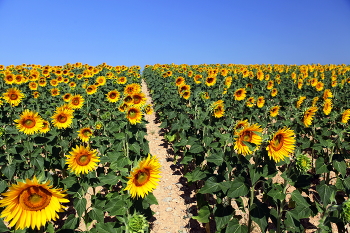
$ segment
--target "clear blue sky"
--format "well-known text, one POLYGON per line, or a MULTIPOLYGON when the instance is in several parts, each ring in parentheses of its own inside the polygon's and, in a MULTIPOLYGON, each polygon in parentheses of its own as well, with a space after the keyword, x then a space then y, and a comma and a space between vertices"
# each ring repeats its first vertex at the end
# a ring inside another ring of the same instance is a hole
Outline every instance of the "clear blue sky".
POLYGON ((31 64, 50 65, 61 65, 78 62, 95 66, 104 62, 110 65, 138 65, 142 67, 147 64, 211 64, 215 63, 254 64, 350 64, 350 0, 210 0, 180 0, 174 1, 164 0, 51 0, 0 0, 0 64, 7 65, 31 64))

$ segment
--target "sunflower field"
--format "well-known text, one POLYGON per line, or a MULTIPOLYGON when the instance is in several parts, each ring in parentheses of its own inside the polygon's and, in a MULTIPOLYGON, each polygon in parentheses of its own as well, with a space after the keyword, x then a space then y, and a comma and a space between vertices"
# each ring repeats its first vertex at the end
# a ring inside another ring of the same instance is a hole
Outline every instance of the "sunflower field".
POLYGON ((193 65, 157 64, 146 66, 142 74, 151 93, 155 111, 162 123, 161 127, 166 131, 166 139, 172 144, 177 162, 183 165, 187 182, 195 185, 198 215, 191 217, 217 232, 249 232, 258 229, 263 233, 272 229, 277 232, 302 232, 307 228, 308 220, 315 217, 320 218, 317 232, 330 232, 334 224, 342 233, 350 220, 350 168, 350 129, 349 125, 350 111, 350 66, 342 65, 242 65, 229 64, 193 65))
POLYGON ((95 67, 77 63, 60 66, 42 66, 38 65, 0 66, 0 173, 1 211, 0 232, 66 232, 72 232, 82 225, 91 232, 138 232, 147 231, 149 227, 146 218, 152 215, 150 205, 158 203, 152 192, 160 178, 159 173, 160 165, 156 157, 149 154, 149 146, 145 138, 146 132, 144 114, 152 113, 152 107, 146 104, 146 96, 141 91, 141 75, 139 66, 118 66, 114 67, 104 64, 95 67))

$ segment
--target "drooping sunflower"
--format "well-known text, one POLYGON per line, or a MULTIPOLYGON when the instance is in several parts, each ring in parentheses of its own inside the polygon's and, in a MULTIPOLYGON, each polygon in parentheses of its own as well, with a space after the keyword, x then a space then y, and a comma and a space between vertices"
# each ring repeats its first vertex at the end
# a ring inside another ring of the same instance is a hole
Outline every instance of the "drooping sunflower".
POLYGON ((312 106, 316 106, 317 102, 318 102, 319 98, 317 95, 316 97, 314 97, 312 102, 312 106))
POLYGON ((224 102, 223 100, 219 100, 217 101, 213 103, 212 102, 213 115, 215 118, 219 118, 223 117, 225 112, 224 102))
POLYGON ((141 109, 138 107, 133 106, 129 107, 126 111, 126 117, 129 121, 132 124, 141 123, 143 113, 142 115, 142 113, 141 109))
POLYGON ((288 156, 294 151, 295 147, 296 140, 295 139, 295 135, 294 131, 286 127, 284 127, 284 128, 277 131, 273 136, 273 137, 266 148, 268 152, 268 156, 276 162, 276 163, 288 156))
POLYGON ((73 110, 66 108, 64 109, 56 110, 55 114, 51 117, 52 119, 52 124, 56 127, 60 129, 69 127, 72 124, 73 120, 73 110))
POLYGON ((272 117, 276 117, 279 113, 280 106, 274 106, 270 108, 270 116, 272 117))
POLYGON ((306 96, 300 96, 297 102, 296 103, 296 108, 300 108, 301 105, 306 98, 306 96))
POLYGON ((298 89, 301 89, 303 85, 303 81, 301 80, 299 80, 297 84, 298 89))
POLYGON ((346 124, 350 118, 350 109, 348 109, 344 110, 344 112, 342 113, 342 117, 341 122, 345 124, 346 124))
POLYGON ((43 125, 41 129, 40 128, 40 133, 48 133, 46 132, 50 131, 50 123, 48 121, 44 120, 43 121, 43 125))
POLYGON ((255 104, 255 98, 253 97, 249 97, 246 102, 246 106, 251 107, 253 107, 255 104))
POLYGON ((20 118, 13 121, 17 123, 16 128, 17 126, 18 130, 26 134, 33 134, 39 132, 40 130, 43 126, 43 119, 39 116, 37 112, 29 111, 31 110, 26 109, 20 116, 20 118))
POLYGON ((208 86, 212 86, 215 85, 217 78, 216 80, 216 75, 211 75, 207 77, 206 80, 205 84, 208 86))
POLYGON ((256 150, 257 150, 259 145, 261 145, 262 141, 262 137, 259 135, 262 133, 262 129, 258 124, 254 124, 246 127, 241 130, 237 132, 234 148, 240 154, 246 155, 251 154, 256 150), (252 151, 248 145, 245 143, 250 143, 255 144, 256 148, 252 151))
POLYGON ((277 88, 273 88, 271 91, 271 96, 274 97, 278 94, 278 92, 277 88))
POLYGON ((144 109, 143 109, 146 114, 149 115, 153 113, 153 110, 152 105, 148 104, 144 106, 144 109))
POLYGON ((193 77, 194 81, 196 84, 200 84, 202 82, 200 80, 202 79, 202 75, 196 74, 198 75, 196 75, 193 77))
POLYGON ((84 128, 83 128, 76 132, 80 133, 78 135, 78 137, 84 142, 88 142, 93 133, 92 129, 90 127, 86 127, 84 128))
POLYGON ((111 90, 113 91, 109 91, 106 95, 106 99, 107 97, 108 102, 110 102, 114 103, 118 101, 120 97, 120 93, 116 90, 111 90))
POLYGON ((56 220, 58 216, 57 212, 62 212, 65 207, 60 203, 68 203, 69 199, 63 198, 67 195, 60 189, 53 189, 49 181, 40 184, 35 175, 32 180, 26 179, 26 182, 17 182, 17 184, 12 184, 8 191, 2 194, 4 198, 0 200, 0 206, 6 207, 2 212, 0 217, 9 222, 9 226, 11 227, 15 226, 15 230, 28 228, 30 227, 34 230, 35 228, 39 229, 49 221, 56 220))
POLYGON ((86 89, 86 93, 89 95, 91 95, 97 92, 97 86, 95 85, 89 85, 86 89))
POLYGON ((161 166, 156 156, 151 156, 149 153, 148 157, 140 161, 137 167, 135 167, 130 173, 130 177, 126 177, 130 180, 128 181, 127 186, 124 190, 129 190, 130 194, 132 198, 137 198, 139 197, 144 198, 148 193, 153 191, 157 186, 161 176, 159 175, 161 166))
POLYGON ((305 126, 305 127, 309 127, 312 123, 313 118, 315 114, 318 109, 317 107, 313 106, 309 108, 305 111, 303 118, 303 122, 305 126))
POLYGON ((236 100, 240 101, 245 99, 246 95, 246 89, 244 88, 239 88, 241 89, 236 90, 234 94, 235 100, 236 100))
POLYGON ((331 113, 332 107, 332 99, 327 99, 324 101, 323 110, 323 111, 325 115, 329 115, 331 113))
POLYGON ((5 101, 9 103, 10 105, 14 107, 14 106, 18 106, 21 101, 25 96, 19 89, 15 88, 9 88, 4 94, 3 92, 3 97, 5 101))
POLYGON ((265 98, 263 96, 259 96, 257 100, 257 103, 256 104, 258 108, 262 108, 264 106, 265 102, 265 98))
POLYGON ((72 96, 69 102, 70 107, 73 109, 78 109, 82 108, 83 104, 84 104, 84 100, 83 96, 82 96, 79 94, 72 96))
POLYGON ((91 150, 89 146, 85 147, 81 145, 79 147, 77 144, 76 148, 73 148, 69 155, 64 155, 67 157, 66 164, 68 164, 68 169, 75 173, 76 175, 81 174, 81 173, 86 174, 89 172, 94 170, 98 165, 97 163, 101 160, 99 158, 97 155, 97 151, 95 150, 91 150))

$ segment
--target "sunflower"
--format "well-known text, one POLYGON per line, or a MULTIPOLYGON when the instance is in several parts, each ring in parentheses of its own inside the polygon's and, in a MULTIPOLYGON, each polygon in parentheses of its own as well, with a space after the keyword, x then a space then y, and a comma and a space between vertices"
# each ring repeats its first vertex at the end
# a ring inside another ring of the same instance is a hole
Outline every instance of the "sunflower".
POLYGON ((276 117, 277 116, 279 112, 280 106, 274 106, 270 108, 270 116, 272 117, 276 117))
POLYGON ((232 82, 232 76, 229 76, 225 78, 224 85, 228 88, 231 86, 232 82))
POLYGON ((129 84, 125 86, 124 90, 124 94, 127 95, 132 95, 132 94, 141 92, 141 87, 140 85, 136 83, 131 83, 133 84, 129 84))
POLYGON ((57 111, 55 113, 52 117, 52 122, 54 126, 60 129, 62 128, 66 128, 70 126, 72 124, 73 120, 73 110, 66 108, 64 109, 55 110, 57 111))
POLYGON ((84 128, 83 128, 76 132, 80 133, 78 135, 78 137, 84 142, 88 142, 93 133, 91 128, 90 127, 86 127, 84 128))
POLYGON ((38 91, 36 91, 32 93, 34 98, 36 99, 37 98, 41 95, 40 94, 38 91))
POLYGON ((33 134, 40 131, 43 126, 43 119, 39 116, 37 112, 29 111, 31 110, 26 109, 21 115, 19 119, 13 120, 17 123, 16 127, 17 127, 19 131, 21 131, 26 134, 33 134))
POLYGON ((131 106, 133 107, 129 107, 126 111, 126 117, 129 121, 131 124, 135 125, 137 123, 141 123, 143 113, 142 115, 142 113, 140 108, 139 107, 131 106))
POLYGON ((111 90, 113 91, 109 91, 106 95, 107 100, 110 102, 114 103, 118 101, 120 97, 120 93, 116 90, 111 90))
POLYGON ((347 123, 350 118, 350 109, 345 110, 342 114, 342 117, 341 122, 345 124, 347 123))
POLYGON ((118 77, 117 79, 117 83, 120 84, 125 84, 127 82, 127 78, 123 76, 122 77, 118 77))
POLYGON ((9 73, 5 75, 4 80, 6 84, 10 84, 9 85, 14 83, 15 79, 14 80, 14 75, 11 73, 9 73))
POLYGON ((257 75, 257 79, 261 81, 264 80, 264 75, 263 71, 259 70, 258 69, 257 75))
POLYGON ((48 84, 47 83, 46 78, 42 77, 41 77, 38 82, 39 86, 44 87, 48 84))
POLYGON ((185 84, 185 79, 182 77, 180 76, 176 78, 175 82, 176 86, 181 86, 179 85, 185 84))
POLYGON ((216 76, 215 75, 211 75, 207 77, 206 80, 205 84, 208 86, 212 86, 215 85, 216 81, 216 76))
POLYGON ((322 91, 324 87, 324 83, 320 81, 320 82, 317 83, 315 87, 317 91, 322 91))
POLYGON ((81 174, 81 173, 86 174, 91 171, 92 171, 98 166, 97 162, 101 161, 97 155, 97 151, 95 150, 91 150, 90 147, 78 146, 77 144, 76 148, 73 148, 69 155, 64 155, 67 157, 66 164, 68 164, 68 169, 75 173, 76 175, 81 174))
POLYGON ((69 88, 70 86, 72 90, 73 89, 75 88, 77 84, 74 82, 70 82, 69 84, 69 88))
POLYGON ((329 115, 331 113, 332 107, 332 101, 331 99, 327 99, 324 101, 323 110, 323 111, 325 115, 329 115))
POLYGON ((312 78, 310 81, 311 86, 315 87, 318 83, 318 82, 317 78, 312 78))
POLYGON ((57 86, 59 83, 57 79, 51 79, 50 81, 50 85, 53 86, 57 86))
POLYGON ((97 92, 97 86, 95 85, 89 85, 86 89, 86 93, 89 95, 91 95, 97 92))
POLYGON ((265 102, 265 98, 263 96, 259 96, 257 100, 257 103, 256 104, 258 108, 262 108, 264 106, 265 102))
POLYGON ((244 128, 248 127, 249 125, 247 118, 246 120, 239 120, 236 124, 234 128, 234 133, 235 135, 239 133, 238 132, 244 128))
POLYGON ((183 92, 188 91, 190 91, 191 87, 192 86, 184 84, 178 87, 178 92, 181 96, 183 93, 183 92))
POLYGON ((337 85, 337 81, 335 80, 331 82, 331 86, 334 87, 338 86, 337 85))
POLYGON ((266 149, 268 152, 268 156, 273 159, 276 163, 282 160, 294 151, 295 147, 296 140, 295 139, 295 135, 294 131, 288 128, 284 127, 284 128, 279 130, 274 134, 272 139, 269 143, 266 149))
POLYGON ((274 85, 274 81, 270 80, 270 82, 269 80, 266 88, 267 90, 271 90, 272 89, 274 85))
POLYGON ((255 98, 253 97, 249 97, 246 102, 246 106, 251 107, 253 107, 255 103, 255 98))
POLYGON ((297 84, 298 89, 301 89, 303 85, 303 81, 301 80, 299 80, 297 84))
POLYGON ((133 99, 131 95, 127 95, 126 97, 125 95, 123 102, 124 100, 124 103, 128 105, 132 105, 133 103, 133 99))
POLYGON ((201 98, 204 99, 209 99, 210 97, 208 92, 204 92, 202 93, 201 94, 201 98))
POLYGON ((212 104, 213 114, 215 118, 222 118, 220 117, 224 116, 225 110, 224 106, 224 102, 223 100, 219 100, 213 103, 212 104))
POLYGON ((82 96, 78 94, 73 96, 72 96, 69 102, 70 107, 73 109, 78 109, 82 108, 83 104, 84 104, 84 100, 83 96, 82 96))
POLYGON ((278 94, 278 90, 275 88, 274 87, 271 91, 271 96, 274 97, 278 94))
POLYGON ((3 97, 6 102, 7 102, 12 106, 18 106, 21 101, 25 96, 19 89, 15 88, 10 88, 8 89, 7 89, 6 93, 3 93, 3 97))
POLYGON ((200 80, 202 79, 202 75, 196 74, 198 75, 195 75, 193 79, 195 80, 193 81, 197 84, 200 84, 202 82, 200 80))
POLYGON ((60 90, 56 88, 52 88, 54 89, 51 89, 51 95, 54 96, 58 96, 60 94, 60 90))
POLYGON ((185 91, 181 94, 182 98, 183 98, 187 100, 189 99, 191 95, 191 91, 185 91))
POLYGON ((105 85, 106 83, 106 77, 104 76, 100 76, 96 78, 96 82, 98 85, 99 86, 105 85))
POLYGON ((306 98, 306 96, 300 96, 297 102, 296 103, 296 108, 300 108, 301 105, 306 98))
POLYGON ((23 76, 19 74, 20 75, 15 75, 14 79, 14 83, 19 85, 23 83, 24 83, 23 76))
POLYGON ((50 131, 50 123, 48 121, 44 120, 43 121, 43 125, 41 129, 40 128, 40 133, 48 133, 46 132, 50 131))
POLYGON ((130 177, 126 177, 130 180, 128 181, 127 186, 124 190, 129 190, 130 194, 132 198, 139 197, 144 198, 148 193, 153 191, 156 187, 161 177, 159 174, 161 165, 156 157, 149 154, 148 157, 140 161, 137 167, 135 167, 130 173, 130 177))
POLYGON ((121 112, 125 112, 127 110, 128 106, 128 103, 127 105, 124 101, 118 108, 119 111, 121 112))
POLYGON ((305 126, 305 127, 309 127, 312 123, 313 118, 315 114, 318 109, 317 107, 313 106, 309 108, 305 111, 303 118, 303 122, 305 126))
POLYGON ((237 90, 236 90, 234 94, 235 100, 241 101, 241 100, 245 99, 246 95, 246 90, 245 88, 241 88, 237 90))
POLYGON ((13 228, 14 224, 16 230, 30 227, 34 230, 36 226, 38 230, 49 221, 58 219, 58 212, 63 212, 64 206, 60 203, 66 203, 70 201, 64 197, 66 196, 61 189, 52 189, 53 185, 50 185, 50 180, 42 184, 38 182, 37 178, 34 176, 33 180, 26 179, 26 182, 18 182, 9 187, 9 191, 1 194, 6 197, 0 200, 0 206, 6 207, 2 212, 0 217, 9 222, 9 226, 13 228))
POLYGON ((240 154, 246 155, 250 154, 254 153, 253 152, 247 144, 247 143, 251 143, 256 145, 256 147, 254 151, 258 149, 258 147, 262 142, 262 137, 260 136, 262 132, 262 128, 257 124, 256 124, 245 127, 241 130, 237 132, 234 148, 240 154))
POLYGON ((31 82, 27 85, 29 85, 30 90, 37 90, 38 88, 38 83, 34 82, 31 82))
POLYGON ((148 115, 152 114, 153 112, 153 110, 152 105, 148 104, 149 105, 145 105, 143 111, 144 109, 144 112, 148 115))
POLYGON ((72 98, 72 94, 71 93, 67 93, 62 96, 62 97, 65 102, 70 102, 71 98, 72 98))
POLYGON ((317 97, 314 97, 312 102, 312 106, 316 106, 317 103, 319 99, 319 97, 315 96, 317 97))
POLYGON ((140 92, 141 93, 136 93, 132 95, 133 103, 133 105, 137 106, 141 106, 145 104, 146 102, 146 97, 144 93, 140 92))
POLYGON ((329 98, 332 98, 333 96, 333 95, 330 89, 326 89, 323 94, 323 99, 325 100, 329 98))

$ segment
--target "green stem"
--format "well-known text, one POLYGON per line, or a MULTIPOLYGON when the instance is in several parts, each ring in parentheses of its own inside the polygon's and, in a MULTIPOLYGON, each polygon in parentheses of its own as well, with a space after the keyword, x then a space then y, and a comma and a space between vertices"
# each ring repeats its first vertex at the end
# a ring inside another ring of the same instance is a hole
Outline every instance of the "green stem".
POLYGON ((254 198, 254 186, 253 186, 251 187, 250 188, 250 196, 248 210, 248 216, 249 214, 248 223, 248 232, 251 232, 252 228, 252 222, 251 213, 250 215, 251 208, 253 204, 254 198))

